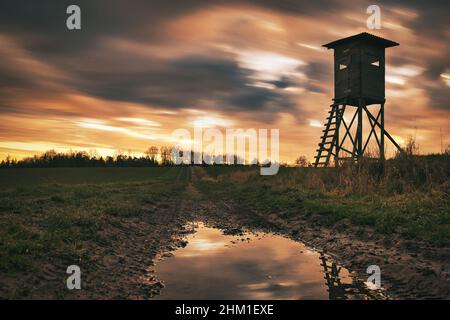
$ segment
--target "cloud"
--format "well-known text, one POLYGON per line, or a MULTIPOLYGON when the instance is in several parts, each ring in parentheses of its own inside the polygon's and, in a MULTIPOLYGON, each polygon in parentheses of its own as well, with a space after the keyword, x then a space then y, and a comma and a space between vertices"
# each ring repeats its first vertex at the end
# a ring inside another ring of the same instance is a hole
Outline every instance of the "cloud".
MULTIPOLYGON (((176 4, 160 0, 127 2, 115 0, 101 0, 97 1, 81 0, 76 2, 82 9, 82 30, 78 32, 68 31, 65 27, 66 7, 74 2, 64 0, 56 2, 47 0, 36 2, 20 0, 3 0, 0 5, 0 31, 13 34, 15 39, 38 59, 49 60, 65 69, 80 68, 85 61, 91 62, 93 71, 73 70, 81 91, 110 99, 122 101, 135 101, 172 107, 181 100, 191 105, 206 97, 198 92, 201 85, 205 88, 211 85, 215 97, 224 102, 226 98, 216 90, 218 83, 202 83, 201 77, 195 77, 197 84, 189 84, 190 78, 194 77, 171 69, 170 63, 162 62, 168 67, 164 70, 133 72, 96 72, 95 65, 103 55, 105 65, 108 61, 118 65, 133 57, 118 57, 111 60, 110 56, 118 53, 102 51, 101 42, 108 38, 126 39, 140 43, 169 44, 173 35, 169 26, 178 19, 206 9, 213 10, 242 6, 253 7, 279 14, 298 17, 333 16, 343 18, 347 12, 355 11, 357 7, 350 1, 323 0, 319 1, 223 0, 204 1, 200 0, 181 1, 176 4), (179 94, 165 92, 164 85, 168 88, 173 87, 179 94), (175 77, 179 77, 178 84, 170 83, 175 77), (86 87, 92 83, 99 87, 95 88, 86 87), (92 77, 92 81, 85 81, 86 76, 92 77), (183 100, 174 96, 183 95, 183 100), (146 84, 138 83, 145 80, 146 84), (154 78, 160 76, 159 81, 154 78)), ((445 39, 448 35, 447 1, 434 1, 432 5, 417 0, 407 1, 389 0, 381 5, 383 12, 401 8, 414 13, 414 17, 405 20, 405 26, 418 35, 417 41, 422 42, 425 47, 428 41, 445 39)), ((230 86, 231 78, 226 79, 226 73, 230 72, 229 77, 237 76, 239 90, 245 82, 240 76, 241 70, 231 70, 237 66, 216 63, 212 68, 231 68, 223 73, 218 70, 206 70, 207 65, 198 65, 199 70, 192 70, 187 61, 180 59, 181 71, 206 73, 205 79, 211 80, 213 75, 219 77, 220 86, 226 84, 234 90, 237 86, 230 86)), ((325 79, 331 79, 327 66, 312 60, 305 68, 304 72, 309 80, 302 86, 307 90, 320 93, 324 92, 323 83, 325 79)), ((253 107, 257 101, 267 105, 267 101, 281 98, 276 93, 261 88, 248 92, 244 92, 233 99, 240 106, 253 107)), ((439 74, 448 66, 448 43, 441 59, 437 58, 427 61, 426 74, 438 81, 439 74)), ((30 87, 37 82, 1 69, 2 84, 17 87, 30 87)), ((291 80, 278 78, 267 82, 280 89, 292 86, 291 80)), ((411 63, 412 58, 393 56, 393 63, 411 63)), ((221 108, 233 109, 232 106, 221 103, 221 108)), ((332 25, 334 21, 324 22, 324 26, 332 25)), ((364 18, 364 4, 360 13, 364 18)), ((140 61, 145 65, 149 65, 150 61, 140 61)), ((288 32, 295 34, 295 29, 288 32)))
POLYGON ((300 69, 306 75, 306 80, 304 84, 305 89, 311 92, 321 93, 328 92, 326 86, 328 86, 327 80, 332 78, 332 70, 329 65, 325 64, 321 62, 311 61, 300 69))
POLYGON ((260 0, 192 0, 173 2, 162 0, 136 0, 131 3, 120 0, 79 0, 75 1, 63 0, 56 1, 48 0, 33 1, 23 0, 3 0, 0 4, 0 23, 3 30, 9 32, 14 32, 16 36, 21 37, 28 48, 32 48, 35 52, 55 54, 65 53, 70 54, 94 46, 97 39, 105 35, 119 37, 126 37, 133 40, 141 40, 146 39, 154 41, 165 40, 167 24, 176 19, 200 10, 211 8, 240 6, 244 5, 267 9, 286 14, 309 15, 322 13, 324 7, 334 11, 343 7, 340 1, 334 0, 309 1, 300 4, 296 1, 288 0, 282 1, 260 0), (67 18, 66 9, 70 4, 76 4, 80 6, 82 15, 82 30, 77 32, 68 31, 64 25, 67 18))
MULTIPOLYGON (((18 0, 2 0, 0 4, 0 116, 3 120, 13 113, 16 119, 3 134, 2 138, 33 131, 30 135, 46 138, 40 119, 60 118, 71 123, 82 117, 106 120, 122 118, 128 119, 128 125, 139 126, 138 118, 153 119, 155 110, 166 112, 157 116, 162 131, 175 122, 183 122, 186 109, 200 111, 203 115, 214 114, 234 120, 236 125, 276 123, 280 127, 293 128, 282 138, 296 142, 304 136, 305 153, 309 153, 309 140, 321 133, 309 125, 308 119, 323 119, 332 95, 333 83, 332 52, 320 49, 320 44, 354 33, 365 31, 366 7, 372 3, 368 0, 357 4, 353 1, 321 0, 315 1, 273 0, 207 0, 165 1, 137 0, 130 2, 119 0, 36 1, 18 0), (82 8, 82 30, 74 32, 65 29, 66 7, 75 3, 82 8)), ((381 4, 383 22, 387 22, 376 34, 400 42, 400 46, 387 51, 387 72, 404 80, 404 85, 387 83, 388 103, 395 104, 395 125, 399 129, 412 110, 426 120, 423 127, 433 131, 433 122, 443 121, 445 112, 450 109, 448 85, 441 75, 449 71, 450 43, 448 36, 447 1, 436 0, 432 2, 387 0, 381 4), (412 68, 422 73, 411 73, 412 68)), ((92 130, 98 143, 110 139, 107 146, 117 144, 117 137, 107 136, 108 131, 92 130)), ((52 129, 54 138, 73 138, 60 123, 52 129)), ((127 126, 127 121, 116 121, 114 125, 127 126)), ((136 142, 123 138, 122 146, 136 142)))
MULTIPOLYGON (((194 107, 198 109, 211 109, 216 108, 224 113, 247 112, 273 112, 288 111, 293 105, 289 94, 279 91, 266 88, 256 87, 250 84, 253 78, 251 70, 241 68, 235 60, 208 56, 190 56, 177 59, 152 61, 151 65, 159 67, 141 70, 103 71, 74 69, 69 71, 73 76, 65 80, 64 84, 88 95, 110 100, 132 102, 171 109, 180 109, 194 107), (204 102, 210 100, 210 104, 204 102)), ((286 81, 280 79, 276 81, 286 81)))
POLYGON ((449 87, 448 87, 444 83, 433 86, 427 86, 426 88, 428 97, 429 97, 431 105, 431 107, 435 108, 442 109, 450 110, 450 98, 449 87))

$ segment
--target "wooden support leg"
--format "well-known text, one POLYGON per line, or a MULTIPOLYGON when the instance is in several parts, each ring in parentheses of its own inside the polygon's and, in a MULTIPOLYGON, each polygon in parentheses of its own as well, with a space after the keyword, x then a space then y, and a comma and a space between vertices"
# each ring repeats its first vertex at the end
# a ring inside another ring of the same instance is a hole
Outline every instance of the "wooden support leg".
POLYGON ((357 136, 357 155, 358 161, 362 156, 362 142, 363 144, 362 136, 363 112, 363 100, 361 99, 359 100, 358 113, 358 117, 357 136))
POLYGON ((336 123, 335 140, 334 138, 335 144, 335 154, 334 158, 335 166, 337 169, 339 166, 338 157, 339 159, 339 131, 340 127, 341 117, 342 116, 341 111, 339 108, 339 106, 337 106, 336 113, 336 123))
POLYGON ((381 109, 380 110, 381 115, 380 116, 380 122, 381 130, 380 135, 381 133, 380 140, 380 159, 383 164, 384 164, 385 156, 384 136, 384 103, 385 105, 384 101, 380 106, 381 109))
POLYGON ((389 139, 400 152, 404 153, 403 149, 402 149, 390 135, 385 129, 384 131, 384 126, 381 126, 381 125, 375 117, 369 112, 368 114, 369 116, 376 124, 381 130, 384 135, 389 139))

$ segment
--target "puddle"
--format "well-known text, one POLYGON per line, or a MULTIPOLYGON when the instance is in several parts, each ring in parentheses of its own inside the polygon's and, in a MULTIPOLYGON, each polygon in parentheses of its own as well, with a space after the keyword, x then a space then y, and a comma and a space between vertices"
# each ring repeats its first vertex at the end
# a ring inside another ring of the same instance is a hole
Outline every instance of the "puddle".
POLYGON ((381 291, 371 290, 353 274, 346 269, 333 263, 330 258, 319 252, 312 250, 303 244, 278 235, 266 233, 251 233, 247 232, 237 235, 232 235, 228 233, 239 233, 239 230, 224 231, 206 226, 201 222, 190 225, 195 232, 186 237, 187 245, 170 253, 163 254, 151 269, 154 281, 153 299, 319 299, 359 299, 382 298, 381 291))

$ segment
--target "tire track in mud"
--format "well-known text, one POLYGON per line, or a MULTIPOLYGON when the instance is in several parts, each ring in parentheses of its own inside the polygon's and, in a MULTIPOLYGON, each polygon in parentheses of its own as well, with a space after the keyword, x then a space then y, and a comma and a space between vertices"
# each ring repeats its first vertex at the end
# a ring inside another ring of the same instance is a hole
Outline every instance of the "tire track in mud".
POLYGON ((233 199, 217 197, 207 191, 203 192, 196 188, 196 182, 202 179, 215 180, 202 167, 181 167, 174 181, 186 183, 185 188, 164 203, 159 203, 148 209, 148 213, 124 224, 118 220, 116 227, 105 228, 105 233, 113 232, 118 239, 110 247, 93 246, 93 264, 84 269, 85 279, 85 289, 75 295, 70 294, 65 298, 90 299, 106 299, 110 298, 127 299, 148 299, 157 294, 164 286, 151 269, 155 262, 166 254, 186 245, 185 236, 193 231, 187 225, 193 221, 201 221, 210 226, 225 230, 244 228, 254 231, 262 231, 276 233, 301 242, 332 257, 334 261, 364 276, 367 266, 374 264, 380 265, 382 284, 394 298, 421 299, 449 298, 450 292, 448 272, 448 260, 438 261, 426 257, 422 248, 417 252, 405 249, 400 240, 394 239, 389 242, 369 229, 349 225, 339 225, 332 228, 325 228, 318 223, 314 214, 310 219, 298 214, 288 220, 275 213, 258 212, 242 203, 236 203, 233 199))
POLYGON ((192 177, 192 170, 190 166, 181 166, 179 169, 176 179, 176 181, 180 181, 187 182, 191 181, 192 177))
POLYGON ((281 217, 276 213, 268 213, 258 212, 242 203, 236 203, 231 199, 217 199, 208 194, 202 193, 195 187, 195 181, 201 179, 216 180, 200 167, 195 167, 193 171, 193 178, 189 188, 190 192, 195 192, 197 198, 202 201, 195 201, 194 216, 208 224, 221 229, 234 228, 246 228, 253 230, 271 232, 283 235, 326 253, 335 261, 362 275, 366 275, 366 268, 371 265, 378 265, 381 270, 382 285, 393 299, 450 299, 450 248, 434 248, 423 243, 404 240, 397 236, 388 238, 375 232, 368 227, 357 226, 345 221, 330 228, 320 225, 318 214, 307 218, 299 213, 290 218, 281 217))
MULTIPOLYGON (((186 193, 189 199, 190 205, 189 206, 194 214, 193 217, 195 221, 201 221, 206 225, 212 227, 231 233, 238 232, 238 233, 246 231, 272 233, 278 234, 285 236, 287 235, 273 225, 269 225, 262 219, 260 214, 255 212, 255 216, 250 219, 246 220, 246 215, 235 214, 239 211, 235 205, 229 203, 224 199, 216 199, 212 200, 206 195, 198 190, 195 186, 195 182, 201 179, 211 179, 203 168, 193 168, 193 183, 190 183, 186 193), (255 221, 261 221, 262 223, 255 223, 255 221)), ((345 299, 357 296, 363 296, 367 299, 386 299, 386 294, 382 291, 372 291, 367 289, 362 278, 355 275, 353 284, 339 284, 339 287, 329 288, 335 292, 340 292, 339 297, 345 299)), ((331 268, 337 269, 341 267, 333 261, 330 256, 312 248, 320 253, 321 258, 325 259, 331 268)), ((339 275, 328 275, 334 279, 339 279, 339 275)), ((287 238, 293 238, 288 236, 287 238)))

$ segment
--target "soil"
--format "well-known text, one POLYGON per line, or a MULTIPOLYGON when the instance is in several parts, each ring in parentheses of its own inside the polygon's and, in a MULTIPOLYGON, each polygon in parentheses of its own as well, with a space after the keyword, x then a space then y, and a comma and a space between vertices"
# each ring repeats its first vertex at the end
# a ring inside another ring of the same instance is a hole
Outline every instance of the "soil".
MULTIPOLYGON (((436 248, 420 242, 406 240, 393 236, 388 237, 376 233, 368 227, 355 226, 345 221, 339 223, 332 228, 327 228, 320 224, 320 217, 313 215, 307 218, 300 216, 283 217, 254 210, 232 201, 221 199, 212 199, 195 188, 196 171, 202 168, 194 168, 186 176, 193 177, 186 190, 173 203, 149 208, 148 214, 129 219, 124 223, 117 218, 112 218, 102 232, 109 234, 112 244, 104 245, 94 241, 89 244, 89 260, 79 262, 82 272, 82 290, 68 291, 65 287, 66 273, 54 271, 60 267, 50 263, 43 265, 38 277, 31 274, 21 280, 32 285, 27 298, 102 299, 147 299, 157 294, 165 285, 158 281, 150 269, 154 262, 175 249, 186 245, 184 238, 191 230, 185 225, 191 221, 203 221, 207 224, 232 232, 244 228, 254 231, 268 231, 280 234, 304 243, 333 257, 335 261, 364 276, 369 265, 378 265, 381 270, 382 285, 393 299, 450 299, 450 248, 436 248)), ((4 280, 2 292, 10 292, 16 283, 4 280)))

